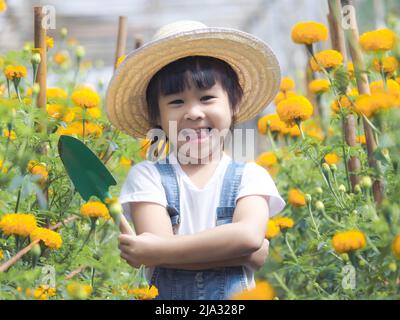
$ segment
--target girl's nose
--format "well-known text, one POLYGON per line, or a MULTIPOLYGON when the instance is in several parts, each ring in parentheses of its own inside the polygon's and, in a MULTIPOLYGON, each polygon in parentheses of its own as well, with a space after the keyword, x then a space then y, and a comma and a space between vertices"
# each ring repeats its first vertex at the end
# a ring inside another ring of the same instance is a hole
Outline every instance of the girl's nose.
POLYGON ((189 106, 184 117, 185 120, 194 120, 201 119, 205 117, 205 115, 201 108, 198 104, 193 104, 189 106))

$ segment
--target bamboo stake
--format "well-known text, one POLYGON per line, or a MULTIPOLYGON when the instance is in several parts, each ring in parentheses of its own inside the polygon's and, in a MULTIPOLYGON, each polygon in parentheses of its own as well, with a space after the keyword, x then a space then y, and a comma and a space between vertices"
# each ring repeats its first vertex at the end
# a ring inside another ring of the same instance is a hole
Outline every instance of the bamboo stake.
POLYGON ((38 67, 38 70, 36 82, 40 85, 40 90, 37 99, 37 106, 41 108, 46 108, 46 91, 47 85, 46 81, 47 61, 46 31, 46 30, 42 25, 42 21, 44 17, 42 11, 42 7, 41 6, 37 7, 34 7, 34 44, 35 48, 40 48, 41 61, 38 67))
MULTIPOLYGON (((333 49, 339 51, 342 55, 344 59, 344 64, 347 60, 347 56, 344 33, 339 23, 341 14, 340 16, 341 7, 340 0, 328 0, 329 12, 328 17, 329 27, 333 49)), ((350 114, 345 117, 344 124, 344 132, 346 143, 351 147, 357 146, 356 137, 356 128, 354 115, 350 114)), ((351 187, 353 192, 356 185, 359 183, 360 179, 356 173, 360 171, 361 166, 360 161, 357 157, 351 156, 348 161, 348 166, 350 170, 350 175, 351 187)))
POLYGON ((127 17, 125 16, 120 16, 119 19, 118 31, 117 42, 116 52, 114 64, 114 71, 116 68, 117 62, 120 57, 125 54, 126 43, 127 31, 127 17))
MULTIPOLYGON (((358 45, 359 34, 355 12, 355 7, 350 12, 349 21, 351 26, 345 30, 346 37, 349 47, 354 66, 358 91, 360 95, 365 94, 370 94, 369 84, 367 75, 365 72, 366 68, 363 55, 360 48, 359 43, 358 45)), ((380 162, 375 159, 374 152, 376 150, 377 146, 372 128, 367 121, 363 115, 363 124, 366 140, 369 166, 377 171, 380 176, 373 181, 373 189, 374 199, 377 204, 381 204, 384 198, 384 184, 381 175, 380 162)), ((342 0, 342 6, 347 5, 352 5, 352 0, 342 0)))
MULTIPOLYGON (((10 259, 0 266, 0 272, 4 272, 6 271, 14 264, 32 249, 34 245, 38 243, 41 240, 36 240, 32 242, 29 245, 22 249, 14 256, 10 259)), ((64 224, 67 224, 79 218, 79 216, 73 216, 66 219, 65 219, 63 223, 58 223, 50 227, 51 230, 55 230, 59 228, 64 224)))

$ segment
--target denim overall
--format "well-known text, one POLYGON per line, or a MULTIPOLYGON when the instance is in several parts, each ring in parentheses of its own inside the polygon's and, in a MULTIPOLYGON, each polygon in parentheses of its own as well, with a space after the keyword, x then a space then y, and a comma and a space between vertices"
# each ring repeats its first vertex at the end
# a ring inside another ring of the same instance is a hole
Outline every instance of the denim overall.
MULTIPOLYGON (((157 286, 159 295, 154 299, 159 300, 221 300, 228 299, 234 294, 248 289, 247 280, 242 266, 236 267, 222 267, 195 271, 160 267, 155 267, 149 284, 157 286)), ((235 208, 235 200, 241 180, 244 164, 233 161, 231 161, 224 176, 223 184, 220 199, 219 206, 216 213, 217 220, 215 225, 220 225, 232 222, 233 213, 235 208)), ((166 163, 162 164, 158 162, 155 164, 160 174, 162 183, 166 194, 167 202, 167 208, 175 233, 180 221, 180 202, 179 189, 174 169, 167 156, 166 163)))

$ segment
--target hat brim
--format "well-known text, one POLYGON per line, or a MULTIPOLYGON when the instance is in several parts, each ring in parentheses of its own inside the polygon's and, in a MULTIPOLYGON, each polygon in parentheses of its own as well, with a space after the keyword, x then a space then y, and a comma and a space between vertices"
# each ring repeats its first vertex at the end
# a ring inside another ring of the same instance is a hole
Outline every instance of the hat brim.
POLYGON ((241 123, 253 118, 269 105, 277 94, 280 84, 280 67, 275 55, 267 44, 258 38, 239 30, 227 28, 206 28, 198 30, 183 32, 151 42, 131 52, 119 66, 115 72, 109 84, 106 95, 106 113, 111 123, 120 130, 134 137, 145 138, 147 133, 151 128, 148 118, 146 96, 146 91, 149 81, 161 68, 178 59, 189 56, 209 56, 221 59, 228 63, 238 75, 239 83, 243 90, 243 97, 236 115, 236 123, 241 123))

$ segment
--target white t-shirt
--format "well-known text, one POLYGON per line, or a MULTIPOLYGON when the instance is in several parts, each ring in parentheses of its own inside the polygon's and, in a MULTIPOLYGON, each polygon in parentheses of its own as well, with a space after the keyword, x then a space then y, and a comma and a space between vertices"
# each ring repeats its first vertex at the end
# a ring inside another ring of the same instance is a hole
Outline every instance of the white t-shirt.
MULTIPOLYGON (((183 170, 177 161, 175 155, 171 152, 170 157, 171 163, 175 170, 180 193, 180 224, 177 233, 181 235, 187 235, 197 233, 216 226, 216 209, 219 205, 220 196, 225 172, 232 158, 224 153, 213 175, 204 188, 200 189, 196 186, 193 183, 183 170)), ((129 202, 152 202, 167 207, 167 201, 164 189, 161 182, 161 178, 159 173, 153 162, 146 160, 132 166, 121 189, 119 200, 124 210, 124 215, 131 220, 129 202)), ((281 197, 274 182, 269 174, 265 169, 254 162, 249 162, 245 164, 240 185, 237 194, 236 201, 240 198, 249 195, 257 195, 268 196, 269 216, 273 216, 280 212, 285 206, 285 202, 281 197)), ((244 268, 249 287, 255 287, 254 276, 254 271, 248 268, 244 268)), ((146 268, 145 272, 147 280, 150 281, 154 268, 146 268)))

